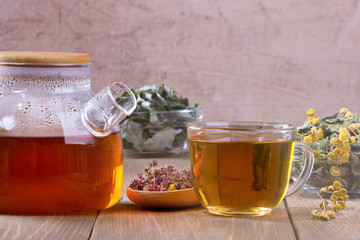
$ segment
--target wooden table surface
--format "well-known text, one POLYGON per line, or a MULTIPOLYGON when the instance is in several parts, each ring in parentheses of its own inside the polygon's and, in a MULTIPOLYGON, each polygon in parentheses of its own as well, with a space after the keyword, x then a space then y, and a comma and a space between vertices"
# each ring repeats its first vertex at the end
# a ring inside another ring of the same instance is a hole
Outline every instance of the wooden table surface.
MULTIPOLYGON (((78 240, 87 239, 154 239, 158 240, 163 239, 253 239, 284 239, 288 240, 295 239, 327 239, 343 239, 347 240, 354 239, 360 239, 360 199, 353 198, 347 201, 347 207, 337 214, 335 219, 329 221, 315 220, 310 217, 310 211, 318 205, 319 199, 312 195, 306 194, 301 190, 283 201, 278 208, 269 215, 261 217, 224 217, 209 214, 203 207, 199 206, 190 208, 173 210, 152 210, 139 207, 128 200, 124 190, 122 200, 112 208, 91 214, 30 216, 18 215, 0 215, 0 239, 74 239, 78 240)), ((124 157, 124 183, 123 190, 127 187, 132 179, 136 178, 136 174, 142 171, 154 159, 150 158, 136 158, 124 157)), ((166 158, 156 158, 160 164, 173 164, 180 168, 189 167, 189 160, 186 153, 176 157, 166 158)))

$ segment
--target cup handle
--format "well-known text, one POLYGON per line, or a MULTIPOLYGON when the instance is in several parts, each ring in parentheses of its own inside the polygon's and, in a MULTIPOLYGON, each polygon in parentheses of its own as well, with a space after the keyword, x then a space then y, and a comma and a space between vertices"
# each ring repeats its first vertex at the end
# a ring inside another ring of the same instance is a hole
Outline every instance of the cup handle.
POLYGON ((305 143, 299 142, 295 142, 295 148, 298 149, 304 153, 305 157, 305 163, 303 167, 303 169, 301 173, 294 183, 289 186, 286 196, 287 197, 293 194, 301 188, 306 182, 310 176, 313 168, 314 162, 314 157, 312 149, 307 145, 305 143))

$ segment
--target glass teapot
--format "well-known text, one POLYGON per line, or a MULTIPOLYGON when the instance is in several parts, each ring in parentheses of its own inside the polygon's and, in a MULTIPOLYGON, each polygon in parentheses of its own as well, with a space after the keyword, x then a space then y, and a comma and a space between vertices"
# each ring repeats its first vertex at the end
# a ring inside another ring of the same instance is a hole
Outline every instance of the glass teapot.
POLYGON ((118 202, 121 196, 123 175, 122 141, 118 123, 136 108, 136 99, 130 89, 120 82, 112 82, 95 96, 90 89, 90 58, 89 54, 42 52, 0 52, 0 212, 15 213, 56 213, 89 212, 107 208, 118 202))

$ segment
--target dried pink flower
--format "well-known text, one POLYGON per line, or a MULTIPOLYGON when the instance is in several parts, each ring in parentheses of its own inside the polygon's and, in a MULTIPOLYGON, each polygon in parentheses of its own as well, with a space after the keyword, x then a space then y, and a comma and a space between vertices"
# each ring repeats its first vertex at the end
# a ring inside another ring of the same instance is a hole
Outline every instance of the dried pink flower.
POLYGON ((167 166, 168 165, 162 165, 161 167, 157 167, 158 163, 155 159, 149 167, 145 169, 146 178, 144 178, 143 173, 138 174, 138 179, 135 179, 131 182, 129 187, 135 190, 154 191, 167 191, 170 185, 170 184, 174 184, 177 190, 182 189, 189 188, 193 187, 191 179, 191 172, 190 168, 184 169, 179 169, 171 165, 167 166))

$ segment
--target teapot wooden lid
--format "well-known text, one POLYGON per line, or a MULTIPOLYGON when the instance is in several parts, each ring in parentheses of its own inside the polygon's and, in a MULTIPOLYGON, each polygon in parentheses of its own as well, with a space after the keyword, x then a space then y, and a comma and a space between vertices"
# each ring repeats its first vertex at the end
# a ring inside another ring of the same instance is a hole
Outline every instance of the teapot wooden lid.
POLYGON ((0 51, 0 62, 7 63, 19 63, 42 64, 75 64, 90 63, 90 54, 79 53, 59 52, 40 52, 18 51, 0 51))

